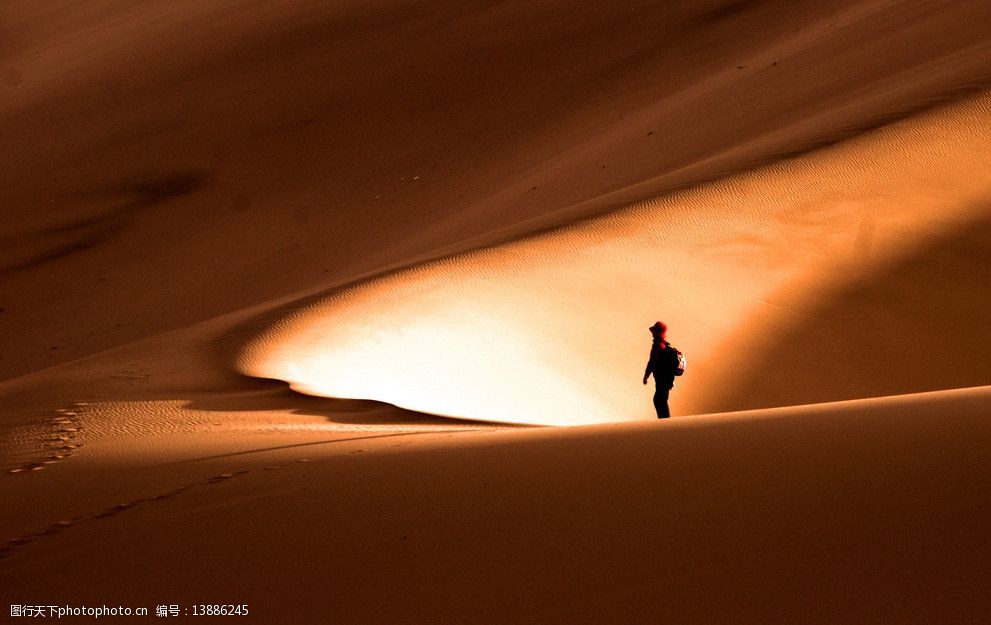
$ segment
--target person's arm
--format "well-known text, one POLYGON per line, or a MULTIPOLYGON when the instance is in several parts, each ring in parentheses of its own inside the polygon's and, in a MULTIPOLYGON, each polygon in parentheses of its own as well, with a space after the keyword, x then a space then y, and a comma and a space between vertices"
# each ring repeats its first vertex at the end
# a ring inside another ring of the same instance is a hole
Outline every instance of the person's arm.
POLYGON ((643 384, 646 385, 649 377, 653 371, 652 362, 653 364, 653 350, 652 348, 650 357, 648 359, 645 370, 643 380, 643 384))

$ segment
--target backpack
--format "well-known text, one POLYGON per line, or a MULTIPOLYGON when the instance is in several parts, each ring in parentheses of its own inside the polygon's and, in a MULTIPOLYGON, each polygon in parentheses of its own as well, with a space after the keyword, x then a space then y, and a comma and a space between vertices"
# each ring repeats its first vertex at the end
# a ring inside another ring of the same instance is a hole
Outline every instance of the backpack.
POLYGON ((687 364, 687 360, 683 353, 678 350, 669 344, 669 347, 675 352, 677 359, 677 363, 675 367, 673 372, 674 376, 679 376, 684 375, 687 364))

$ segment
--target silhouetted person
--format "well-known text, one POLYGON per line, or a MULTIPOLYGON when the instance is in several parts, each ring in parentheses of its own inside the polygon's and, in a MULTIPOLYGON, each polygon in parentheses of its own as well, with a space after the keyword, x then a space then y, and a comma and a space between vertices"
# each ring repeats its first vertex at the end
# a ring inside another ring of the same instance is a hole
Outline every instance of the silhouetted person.
POLYGON ((659 419, 671 417, 668 404, 669 393, 674 384, 674 377, 682 373, 680 358, 680 352, 668 343, 665 339, 667 326, 659 321, 649 328, 653 338, 649 359, 646 366, 642 384, 646 385, 649 377, 653 374, 655 381, 655 393, 653 397, 653 403, 659 419))

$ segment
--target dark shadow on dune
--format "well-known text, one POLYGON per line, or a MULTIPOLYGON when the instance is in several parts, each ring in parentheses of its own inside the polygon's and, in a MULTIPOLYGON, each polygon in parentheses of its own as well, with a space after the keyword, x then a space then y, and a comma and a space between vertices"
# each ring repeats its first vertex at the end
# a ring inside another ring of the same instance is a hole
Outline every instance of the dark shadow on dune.
MULTIPOLYGON (((457 424, 471 424, 480 425, 488 423, 484 421, 462 419, 407 410, 385 402, 366 400, 319 397, 303 394, 292 390, 287 382, 239 375, 236 384, 228 391, 219 390, 214 393, 191 400, 186 406, 193 409, 226 412, 283 411, 301 415, 322 417, 331 423, 346 425, 450 426, 457 424)), ((500 427, 531 427, 499 423, 500 427)))
POLYGON ((153 206, 172 199, 192 194, 202 189, 209 180, 209 172, 197 169, 191 169, 174 172, 168 175, 149 178, 125 185, 118 189, 112 190, 130 196, 130 201, 125 205, 129 208, 141 208, 153 206))
POLYGON ((221 336, 212 338, 208 346, 209 374, 187 389, 177 386, 152 392, 142 391, 133 394, 124 387, 116 388, 113 392, 132 400, 153 401, 182 400, 187 408, 196 410, 235 413, 274 411, 324 418, 328 423, 358 426, 383 425, 415 428, 423 426, 494 426, 505 428, 537 426, 468 419, 409 410, 384 402, 370 400, 320 397, 296 392, 285 381, 244 375, 238 372, 236 363, 244 347, 288 313, 327 297, 326 292, 277 307, 231 328, 221 336))
POLYGON ((112 207, 95 214, 83 214, 65 223, 45 227, 36 231, 0 238, 5 254, 0 253, 0 277, 36 268, 66 257, 97 247, 117 235, 126 227, 137 211, 148 209, 169 201, 196 193, 207 185, 210 174, 205 170, 189 169, 158 176, 150 176, 79 194, 73 199, 84 202, 92 201, 109 202, 112 207))
POLYGON ((814 403, 988 385, 991 381, 991 212, 945 237, 925 242, 906 257, 877 271, 872 277, 847 284, 831 292, 802 294, 803 301, 783 302, 788 308, 797 312, 795 325, 779 333, 770 343, 755 347, 738 374, 722 383, 699 413, 814 403))
POLYGON ((761 0, 731 0, 723 2, 717 3, 717 5, 707 10, 697 18, 697 23, 706 24, 720 22, 746 12, 755 7, 763 3, 761 0))
POLYGON ((8 265, 0 268, 0 276, 15 274, 19 272, 26 271, 98 246, 113 232, 105 229, 93 235, 87 236, 62 244, 58 244, 51 246, 43 252, 18 261, 14 261, 8 265))

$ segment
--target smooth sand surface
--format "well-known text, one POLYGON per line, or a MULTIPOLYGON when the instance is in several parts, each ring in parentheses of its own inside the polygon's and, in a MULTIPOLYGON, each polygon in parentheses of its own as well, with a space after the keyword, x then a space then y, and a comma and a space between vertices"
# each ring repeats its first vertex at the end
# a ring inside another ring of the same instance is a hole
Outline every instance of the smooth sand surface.
POLYGON ((979 623, 991 610, 986 590, 991 573, 991 323, 991 12, 983 2, 563 2, 326 2, 9 0, 0 4, 0 562, 0 602, 13 605, 126 606, 249 604, 241 623, 979 623), (649 388, 640 384, 651 324, 660 317, 690 366, 672 394, 673 420, 652 420, 649 388))
MULTIPOLYGON (((991 390, 986 388, 804 407, 581 428, 365 436, 349 441, 324 434, 319 444, 289 443, 223 459, 186 452, 183 462, 127 453, 109 469, 105 460, 80 453, 73 484, 86 490, 92 508, 22 535, 0 574, 6 590, 19 600, 134 604, 222 602, 251 604, 252 618, 267 622, 608 622, 798 622, 967 623, 987 609, 986 582, 991 551, 986 534, 989 503, 985 474, 991 455, 991 431, 986 412, 991 390), (101 500, 113 480, 118 499, 101 500)), ((17 500, 31 500, 22 481, 17 500)))

